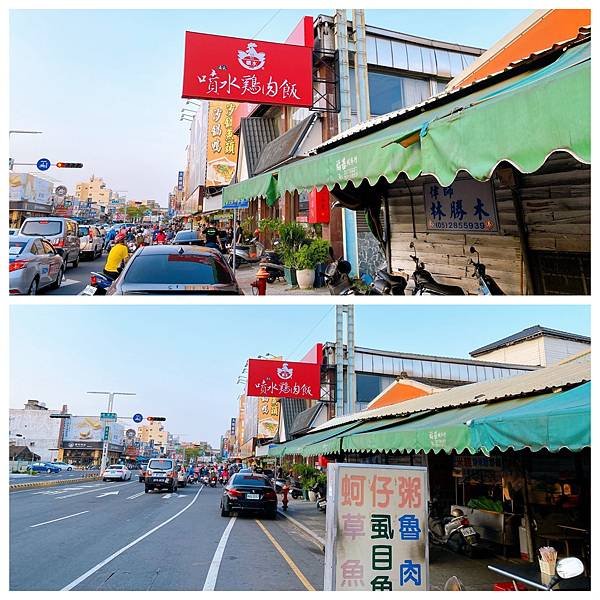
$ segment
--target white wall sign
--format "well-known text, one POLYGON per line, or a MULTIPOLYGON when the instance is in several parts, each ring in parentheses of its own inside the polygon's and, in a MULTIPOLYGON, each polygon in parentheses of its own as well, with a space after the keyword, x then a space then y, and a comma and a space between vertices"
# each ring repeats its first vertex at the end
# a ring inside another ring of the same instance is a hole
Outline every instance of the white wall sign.
POLYGON ((325 577, 324 587, 326 591, 342 590, 349 591, 402 591, 429 590, 428 558, 428 492, 426 467, 340 463, 328 463, 325 577))

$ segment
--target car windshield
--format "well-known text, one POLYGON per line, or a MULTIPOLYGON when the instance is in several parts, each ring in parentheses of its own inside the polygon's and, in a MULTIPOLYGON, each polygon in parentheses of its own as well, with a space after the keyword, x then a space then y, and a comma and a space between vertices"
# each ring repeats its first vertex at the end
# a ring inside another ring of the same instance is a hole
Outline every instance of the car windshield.
POLYGON ((187 253, 181 254, 141 254, 132 262, 124 277, 123 282, 130 284, 152 284, 195 285, 231 284, 232 278, 224 265, 210 256, 187 253))
POLYGON ((267 479, 261 476, 248 474, 239 474, 234 475, 233 482, 232 480, 233 485, 250 486, 259 486, 268 487, 269 485, 267 479))
POLYGON ((23 250, 27 244, 27 242, 23 242, 11 241, 9 244, 9 255, 14 256, 16 256, 20 254, 23 250))
POLYGON ((58 235, 62 233, 62 222, 60 221, 38 220, 40 221, 26 221, 21 229, 21 233, 25 235, 34 235, 47 236, 58 235))
POLYGON ((173 464, 172 461, 168 460, 154 460, 149 463, 148 467, 152 469, 161 470, 167 470, 172 469, 173 464))
POLYGON ((89 233, 89 227, 87 226, 81 226, 80 225, 79 230, 80 237, 87 236, 89 233))
POLYGON ((122 469, 125 467, 122 465, 112 465, 107 468, 111 469, 122 469))

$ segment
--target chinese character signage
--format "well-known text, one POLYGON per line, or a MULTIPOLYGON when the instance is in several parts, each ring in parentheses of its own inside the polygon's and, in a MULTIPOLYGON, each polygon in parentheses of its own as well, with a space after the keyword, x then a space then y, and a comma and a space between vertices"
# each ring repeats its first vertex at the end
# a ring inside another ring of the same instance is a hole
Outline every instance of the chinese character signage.
POLYGON ((444 187, 435 182, 423 185, 426 222, 427 231, 448 232, 456 232, 497 233, 499 230, 495 199, 491 182, 480 182, 473 180, 455 180, 450 186, 444 187))
POLYGON ((231 436, 235 436, 236 434, 236 418, 231 418, 230 434, 231 436))
POLYGON ((208 106, 207 153, 206 186, 217 186, 228 185, 231 181, 235 172, 237 156, 237 138, 233 132, 233 114, 237 104, 232 102, 211 101, 208 106))
POLYGON ((179 171, 178 174, 178 182, 177 187, 178 191, 183 191, 184 183, 184 173, 183 171, 179 171))
POLYGON ((249 359, 247 391, 248 396, 270 397, 281 398, 285 397, 292 398, 300 398, 316 400, 320 400, 320 364, 296 362, 285 362, 277 360, 249 359))
POLYGON ((183 86, 182 98, 212 99, 260 104, 275 104, 310 107, 313 103, 312 92, 312 48, 304 46, 276 43, 191 32, 186 31, 183 86))
POLYGON ((273 438, 277 432, 279 421, 279 408, 280 410, 279 398, 273 397, 260 397, 258 400, 258 437, 267 438, 273 438))
POLYGON ((426 467, 328 463, 328 475, 325 574, 325 590, 368 591, 428 591, 428 504, 427 471, 426 467))

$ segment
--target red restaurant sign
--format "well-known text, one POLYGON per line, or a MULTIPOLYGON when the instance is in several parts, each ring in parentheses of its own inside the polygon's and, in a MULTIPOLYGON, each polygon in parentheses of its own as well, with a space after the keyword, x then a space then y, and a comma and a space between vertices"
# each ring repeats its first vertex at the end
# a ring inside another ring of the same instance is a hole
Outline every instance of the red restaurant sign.
POLYGON ((300 398, 316 400, 320 400, 320 365, 315 363, 289 362, 273 360, 249 359, 247 391, 248 396, 287 398, 300 398))
POLYGON ((312 88, 312 48, 303 46, 268 42, 191 32, 186 32, 183 87, 182 98, 220 100, 309 107, 313 105, 312 88))

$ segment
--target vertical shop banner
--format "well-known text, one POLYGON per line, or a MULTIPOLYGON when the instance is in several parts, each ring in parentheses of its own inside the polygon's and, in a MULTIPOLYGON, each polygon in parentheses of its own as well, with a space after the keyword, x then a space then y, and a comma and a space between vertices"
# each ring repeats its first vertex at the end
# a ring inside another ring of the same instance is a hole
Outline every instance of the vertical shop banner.
POLYGON ((232 102, 226 102, 210 101, 208 112, 206 183, 207 186, 219 186, 228 185, 233 178, 235 172, 237 157, 237 137, 233 132, 233 117, 237 104, 232 102))
POLYGON ((480 233, 498 233, 499 227, 494 192, 491 182, 481 182, 473 180, 456 180, 449 186, 443 187, 436 182, 425 184, 423 188, 427 229, 429 231, 459 232, 472 231, 480 233))
POLYGON ((253 103, 311 107, 313 102, 312 73, 312 47, 278 43, 191 32, 186 31, 182 98, 211 99, 253 103))
POLYGON ((343 590, 348 591, 426 591, 429 587, 428 558, 428 492, 426 467, 337 463, 329 463, 327 474, 326 551, 325 562, 325 591, 343 590))
POLYGON ((247 392, 248 396, 272 397, 281 398, 301 398, 315 400, 320 400, 320 365, 311 363, 295 362, 277 360, 249 359, 248 364, 248 373, 247 392))
POLYGON ((279 398, 271 397, 261 397, 259 400, 258 425, 258 437, 273 438, 277 432, 279 421, 279 398))

